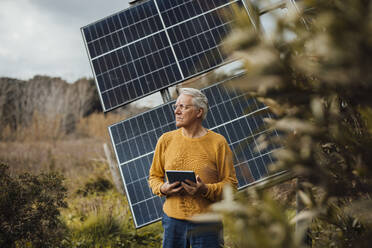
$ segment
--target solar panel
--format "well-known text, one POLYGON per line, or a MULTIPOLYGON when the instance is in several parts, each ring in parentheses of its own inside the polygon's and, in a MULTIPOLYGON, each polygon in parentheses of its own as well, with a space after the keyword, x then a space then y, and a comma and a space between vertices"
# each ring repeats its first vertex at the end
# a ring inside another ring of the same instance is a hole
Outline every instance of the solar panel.
MULTIPOLYGON (((171 105, 175 102, 173 101, 136 116, 110 126, 109 130, 124 184, 136 227, 138 228, 154 222, 160 220, 162 216, 162 205, 165 199, 152 194, 148 184, 149 171, 153 157, 155 147, 158 139, 163 133, 176 129, 174 115, 171 105)), ((267 107, 254 98, 235 90, 227 89, 228 79, 202 90, 209 100, 210 107, 207 117, 204 121, 203 126, 223 135, 227 140, 234 155, 234 166, 237 174, 238 188, 242 189, 253 183, 266 177, 270 174, 267 167, 273 160, 272 151, 277 148, 273 145, 261 151, 256 150, 258 136, 264 133, 271 135, 278 135, 276 131, 269 131, 262 118, 273 118, 267 107)))
POLYGON ((232 18, 232 4, 243 5, 241 0, 154 0, 149 0, 81 28, 81 30, 104 111, 108 111, 180 82, 217 67, 226 61, 226 57, 221 50, 221 41, 228 33, 234 20, 232 18))

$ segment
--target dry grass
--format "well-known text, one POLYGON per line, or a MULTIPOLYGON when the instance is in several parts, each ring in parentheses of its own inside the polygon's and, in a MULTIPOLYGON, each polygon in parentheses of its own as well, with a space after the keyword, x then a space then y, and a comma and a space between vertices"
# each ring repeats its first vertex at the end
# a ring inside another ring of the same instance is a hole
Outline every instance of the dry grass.
POLYGON ((9 125, 4 128, 0 133, 0 138, 5 141, 20 141, 25 142, 29 141, 56 140, 63 138, 65 134, 62 127, 62 116, 59 115, 55 117, 50 117, 37 113, 39 112, 34 112, 30 124, 27 126, 17 126, 16 130, 12 130, 9 125))
POLYGON ((28 127, 21 127, 14 131, 9 128, 0 130, 0 161, 8 165, 12 174, 28 173, 35 174, 54 171, 61 173, 65 178, 64 184, 68 190, 67 203, 69 208, 61 209, 61 218, 68 230, 68 239, 71 247, 159 247, 161 242, 161 235, 162 231, 160 223, 143 228, 139 230, 135 230, 128 204, 125 196, 120 193, 121 191, 111 187, 101 190, 101 188, 89 188, 88 185, 96 185, 102 180, 110 181, 115 186, 103 147, 105 142, 114 154, 108 132, 108 126, 124 119, 123 114, 101 114, 96 113, 80 120, 75 125, 74 132, 67 134, 61 130, 59 119, 51 120, 36 114, 28 127))
POLYGON ((102 143, 92 138, 87 139, 73 140, 62 140, 51 142, 46 141, 18 142, 0 142, 0 161, 1 161, 9 165, 11 172, 16 174, 26 172, 36 174, 43 172, 57 171, 63 174, 66 179, 66 183, 70 186, 80 182, 82 178, 86 178, 93 174, 96 169, 105 161, 104 153, 102 143))
POLYGON ((63 211, 63 216, 66 222, 70 227, 77 228, 85 223, 83 223, 89 216, 98 216, 106 212, 111 215, 115 216, 123 222, 127 222, 131 216, 130 217, 129 207, 127 202, 125 198, 117 194, 117 192, 111 190, 99 195, 92 195, 85 197, 80 197, 76 195, 73 199, 70 199, 69 204, 69 208, 63 211))
POLYGON ((43 172, 57 171, 63 174, 69 189, 74 190, 89 178, 93 177, 97 174, 106 174, 110 177, 105 155, 102 144, 107 143, 111 149, 109 136, 107 127, 123 119, 123 117, 115 114, 94 114, 82 119, 77 123, 75 132, 68 135, 60 131, 59 120, 48 120, 48 119, 36 114, 33 119, 32 123, 27 127, 20 127, 17 131, 11 132, 7 129, 2 130, 2 135, 3 139, 0 143, 0 161, 9 165, 11 172, 16 174, 25 172, 36 174, 43 172))
POLYGON ((80 137, 94 137, 109 144, 110 139, 108 131, 108 127, 113 124, 118 122, 124 119, 123 115, 113 114, 106 114, 106 115, 99 113, 93 113, 87 117, 80 119, 76 126, 76 134, 80 137))

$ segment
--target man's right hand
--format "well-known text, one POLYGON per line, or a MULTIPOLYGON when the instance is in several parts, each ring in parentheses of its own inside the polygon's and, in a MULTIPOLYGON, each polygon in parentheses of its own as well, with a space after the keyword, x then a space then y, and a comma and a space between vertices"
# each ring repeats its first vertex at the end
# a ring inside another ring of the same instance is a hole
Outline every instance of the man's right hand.
POLYGON ((168 196, 170 196, 179 193, 183 188, 180 182, 175 182, 171 184, 168 183, 170 182, 165 182, 160 188, 160 192, 165 195, 168 196))

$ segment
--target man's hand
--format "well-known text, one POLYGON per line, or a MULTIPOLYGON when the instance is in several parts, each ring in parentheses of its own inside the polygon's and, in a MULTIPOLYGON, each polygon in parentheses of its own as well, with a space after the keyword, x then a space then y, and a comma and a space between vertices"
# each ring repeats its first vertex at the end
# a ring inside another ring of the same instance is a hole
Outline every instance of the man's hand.
POLYGON ((160 188, 161 193, 167 196, 170 196, 174 194, 179 193, 183 188, 180 182, 175 182, 171 184, 168 183, 170 182, 165 182, 160 188))
POLYGON ((207 193, 208 190, 206 185, 202 182, 201 178, 197 175, 196 178, 196 183, 193 182, 187 179, 186 182, 181 182, 182 186, 189 195, 203 194, 207 193))

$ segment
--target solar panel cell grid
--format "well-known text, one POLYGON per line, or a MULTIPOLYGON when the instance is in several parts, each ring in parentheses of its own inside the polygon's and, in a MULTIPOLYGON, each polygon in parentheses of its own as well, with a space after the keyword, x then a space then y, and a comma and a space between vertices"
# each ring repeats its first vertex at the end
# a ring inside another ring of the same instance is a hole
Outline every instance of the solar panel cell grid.
MULTIPOLYGON (((126 189, 128 194, 128 198, 137 228, 146 225, 160 219, 162 215, 161 204, 164 200, 152 194, 147 183, 148 175, 157 139, 165 132, 176 129, 172 107, 173 101, 127 120, 120 122, 109 127, 110 132, 126 189), (147 216, 136 216, 139 214, 147 216)), ((275 131, 270 133, 262 119, 272 117, 266 107, 253 98, 233 90, 229 90, 223 82, 203 90, 209 99, 210 107, 204 126, 225 136, 234 154, 234 163, 239 183, 239 188, 247 187, 250 183, 268 176, 267 165, 272 161, 271 152, 277 147, 271 146, 261 151, 256 150, 258 136, 263 133, 271 135, 278 135, 275 131), (244 112, 245 108, 250 108, 250 113, 244 112)))
POLYGON ((227 18, 223 13, 231 12, 233 4, 241 5, 241 1, 237 0, 229 1, 188 1, 149 0, 142 3, 98 21, 82 28, 82 32, 93 71, 101 98, 104 111, 109 111, 154 92, 178 83, 196 75, 212 69, 226 61, 226 57, 221 50, 221 42, 230 30, 233 18, 227 18))

